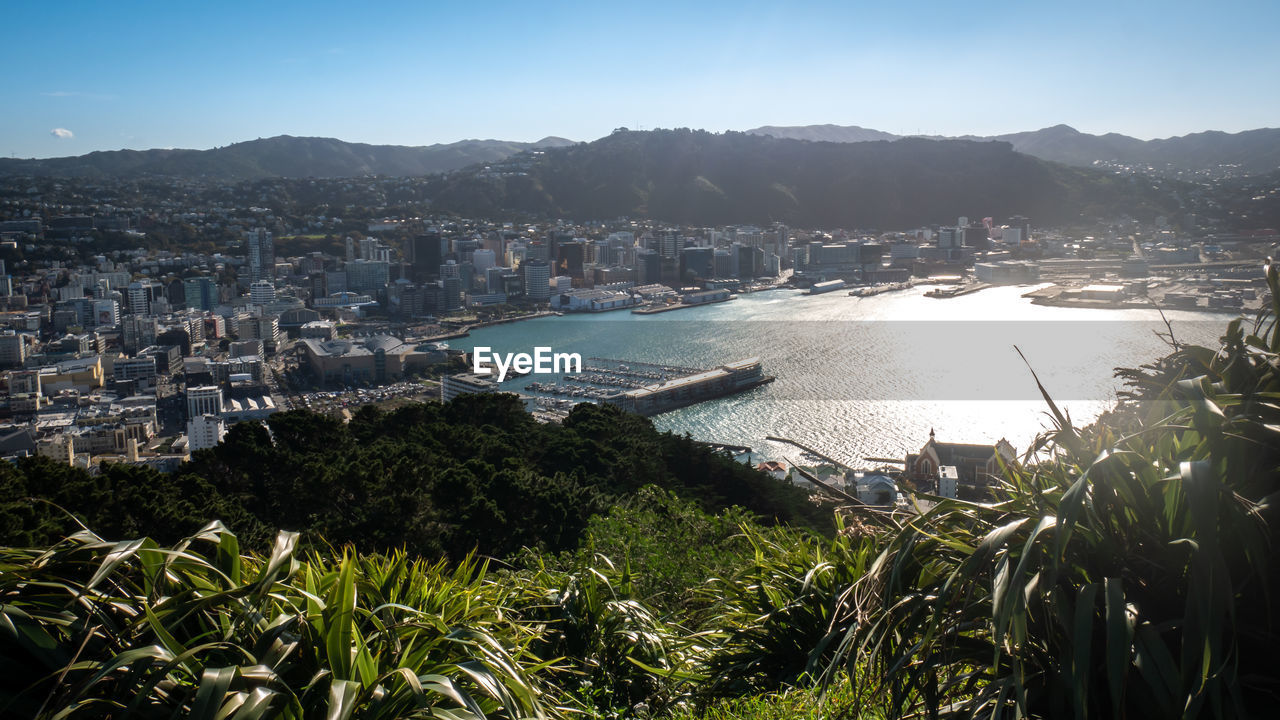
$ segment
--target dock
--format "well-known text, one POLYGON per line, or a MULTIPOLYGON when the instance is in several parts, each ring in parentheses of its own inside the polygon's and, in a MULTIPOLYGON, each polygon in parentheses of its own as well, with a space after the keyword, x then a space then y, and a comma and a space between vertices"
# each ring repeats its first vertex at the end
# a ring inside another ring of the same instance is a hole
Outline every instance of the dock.
POLYGON ((957 287, 942 289, 942 288, 931 290, 925 293, 926 297, 941 299, 945 299, 957 297, 978 292, 995 286, 988 283, 982 282, 974 282, 965 284, 957 287))
POLYGON ((775 436, 767 436, 766 439, 770 441, 779 442, 792 445, 809 454, 842 469, 853 471, 854 469, 845 464, 826 455, 817 450, 792 439, 775 436))
POLYGON ((722 443, 716 442, 700 441, 699 444, 718 452, 726 452, 736 456, 752 453, 752 448, 745 446, 722 443))
POLYGON ((729 395, 736 394, 773 381, 774 377, 763 374, 759 358, 751 358, 707 369, 591 357, 583 372, 565 375, 558 381, 540 381, 529 384, 525 389, 543 396, 611 404, 638 414, 649 416, 729 395))
POLYGON ((650 314, 654 314, 710 305, 727 302, 738 298, 735 294, 722 299, 710 300, 694 303, 679 303, 652 305, 634 308, 632 309, 632 313, 645 315, 650 314))

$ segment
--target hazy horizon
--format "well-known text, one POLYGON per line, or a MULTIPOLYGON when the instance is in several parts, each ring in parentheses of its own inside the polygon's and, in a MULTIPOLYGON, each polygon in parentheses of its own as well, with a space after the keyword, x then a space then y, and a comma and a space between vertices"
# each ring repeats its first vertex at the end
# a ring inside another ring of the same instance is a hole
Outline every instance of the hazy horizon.
POLYGON ((1222 2, 1210 12, 1193 2, 1082 3, 1045 7, 989 0, 959 7, 934 0, 880 7, 874 3, 776 5, 748 2, 602 7, 500 3, 477 8, 393 3, 359 11, 334 3, 177 7, 160 3, 62 8, 32 5, 10 9, 12 57, 23 61, 4 81, 10 112, 0 119, 0 154, 26 158, 62 157, 100 150, 171 148, 204 149, 279 135, 326 137, 371 144, 422 146, 475 138, 531 142, 550 135, 589 142, 618 128, 689 127, 718 132, 767 126, 852 125, 903 135, 999 135, 1065 124, 1092 135, 1115 132, 1146 140, 1212 130, 1234 132, 1280 125, 1280 97, 1266 91, 1265 79, 1280 69, 1280 50, 1268 35, 1280 22, 1280 4, 1255 0, 1222 2))
MULTIPOLYGON (((532 144, 554 137, 575 142, 591 142, 601 138, 570 138, 560 135, 550 135, 533 138, 468 137, 425 143, 401 143, 397 142, 375 143, 339 137, 316 135, 299 135, 291 133, 282 133, 277 135, 246 138, 228 143, 203 147, 158 147, 126 146, 111 148, 102 148, 64 155, 52 155, 37 157, 16 158, 27 160, 38 160, 83 155, 95 152, 164 150, 189 150, 202 151, 218 149, 237 144, 281 137, 330 139, 348 143, 395 147, 428 147, 438 145, 447 145, 465 142, 512 142, 532 144)), ((838 123, 814 123, 792 126, 783 126, 776 123, 767 123, 758 127, 725 129, 691 128, 715 133, 732 132, 743 132, 765 127, 818 127, 826 125, 838 126, 838 123)), ((1182 135, 1151 138, 1136 138, 1142 140, 1158 140, 1220 130, 1216 128, 1206 128, 1202 130, 1191 131, 1182 135)), ((982 135, 984 137, 1042 130, 1053 126, 1047 126, 982 135)), ((1259 127, 1233 131, 1220 131, 1235 134, 1257 130, 1275 129, 1271 127, 1259 127)), ((661 127, 627 128, 631 130, 654 130, 675 129, 671 127, 661 127)), ((978 136, 978 133, 963 133, 944 137, 962 138, 968 136, 978 136)), ((881 129, 858 126, 868 130, 879 130, 881 129)), ((839 127, 849 127, 857 124, 850 124, 839 127)), ((1076 128, 1079 132, 1086 132, 1076 128)), ((1101 135, 1107 133, 1095 133, 1101 135)))

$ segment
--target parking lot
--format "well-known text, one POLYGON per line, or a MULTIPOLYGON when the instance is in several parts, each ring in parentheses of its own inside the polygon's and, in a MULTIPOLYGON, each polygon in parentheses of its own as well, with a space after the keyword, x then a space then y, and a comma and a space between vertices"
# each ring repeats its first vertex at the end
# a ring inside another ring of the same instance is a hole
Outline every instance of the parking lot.
POLYGON ((367 388, 346 388, 335 390, 296 392, 291 395, 295 409, 304 409, 327 414, 341 414, 343 410, 353 410, 368 404, 372 404, 384 407, 439 399, 439 384, 433 381, 414 380, 367 388))

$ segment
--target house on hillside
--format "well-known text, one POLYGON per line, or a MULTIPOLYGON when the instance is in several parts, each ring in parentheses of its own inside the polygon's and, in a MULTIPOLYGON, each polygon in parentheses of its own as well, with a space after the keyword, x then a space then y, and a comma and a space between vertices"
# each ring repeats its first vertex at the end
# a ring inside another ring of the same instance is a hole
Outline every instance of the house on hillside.
POLYGON ((790 470, 786 463, 774 460, 767 460, 757 464, 756 469, 769 475, 780 481, 786 481, 790 474, 790 470))
POLYGON ((960 496, 972 493, 980 496, 1001 474, 1001 464, 1010 465, 1016 461, 1016 449, 1004 438, 993 444, 967 444, 938 442, 932 429, 928 440, 918 453, 907 453, 905 460, 905 474, 922 487, 938 488, 939 478, 944 475, 952 479, 960 496), (953 472, 942 472, 942 468, 954 468, 953 472))

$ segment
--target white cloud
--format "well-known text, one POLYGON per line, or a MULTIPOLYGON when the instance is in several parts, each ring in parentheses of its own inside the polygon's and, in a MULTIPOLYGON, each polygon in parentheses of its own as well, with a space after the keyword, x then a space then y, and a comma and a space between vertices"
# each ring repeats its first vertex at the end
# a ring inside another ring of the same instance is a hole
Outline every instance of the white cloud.
POLYGON ((114 100, 117 96, 110 94, 97 93, 87 92, 58 90, 60 91, 42 92, 39 94, 45 97, 62 98, 82 98, 96 100, 114 100))
POLYGON ((72 131, 64 128, 55 128, 50 131, 51 135, 59 139, 70 139, 74 137, 72 131))

